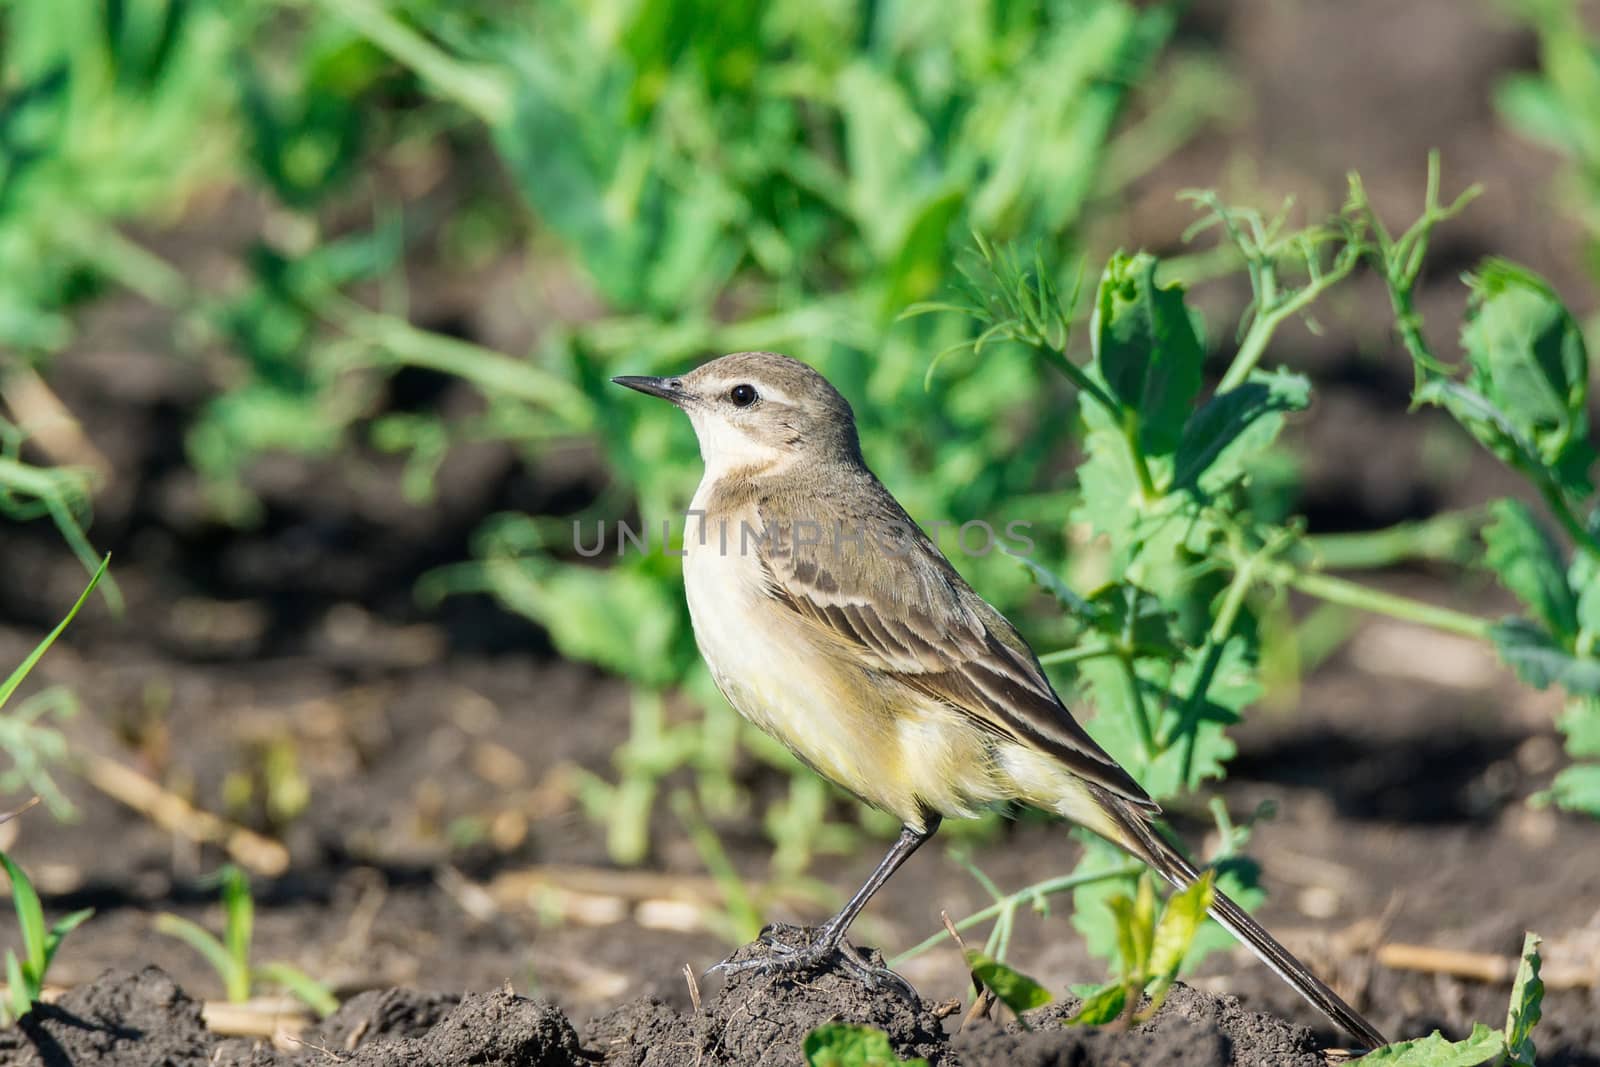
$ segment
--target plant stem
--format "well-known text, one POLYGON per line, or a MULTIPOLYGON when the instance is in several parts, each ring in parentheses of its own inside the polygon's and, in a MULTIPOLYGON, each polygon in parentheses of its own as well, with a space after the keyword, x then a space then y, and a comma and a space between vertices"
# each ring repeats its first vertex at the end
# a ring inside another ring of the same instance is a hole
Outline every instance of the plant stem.
POLYGON ((1155 737, 1151 726, 1131 652, 1122 651, 1118 656, 1118 661, 1129 692, 1129 697, 1144 754, 1147 761, 1154 761, 1158 753, 1155 737))
POLYGON ((1379 530, 1354 533, 1309 536, 1305 540, 1308 555, 1323 569, 1375 569, 1410 560, 1423 560, 1465 563, 1471 559, 1473 534, 1485 522, 1481 510, 1445 513, 1419 521, 1402 523, 1379 530))
POLYGON ((1276 575, 1277 580, 1301 592, 1329 602, 1395 618, 1482 640, 1489 640, 1493 629, 1492 621, 1411 598, 1380 591, 1361 584, 1318 572, 1298 572, 1288 568, 1276 575))
POLYGON ((1185 787, 1189 786, 1200 711, 1250 586, 1256 578, 1261 556, 1251 556, 1238 569, 1224 596, 1223 602, 1207 635, 1204 659, 1171 735, 1164 742, 1168 748, 1182 735, 1186 738, 1181 769, 1180 781, 1185 787))
POLYGON ((495 127, 509 121, 512 111, 512 91, 507 79, 501 71, 467 62, 448 54, 378 3, 368 0, 317 0, 318 4, 335 17, 342 19, 395 60, 414 71, 443 95, 471 111, 489 126, 495 127))
POLYGON ((77 220, 61 223, 61 237, 75 252, 94 264, 96 269, 157 306, 175 310, 183 310, 192 300, 192 291, 185 276, 159 256, 126 237, 113 226, 77 220))
POLYGON ((491 397, 513 397, 555 413, 573 431, 589 428, 594 417, 593 404, 582 390, 566 379, 527 360, 520 360, 477 344, 422 329, 391 315, 371 311, 353 301, 342 299, 331 301, 326 313, 337 326, 351 336, 391 355, 397 362, 441 372, 472 382, 491 397))
POLYGON ((1276 295, 1275 271, 1263 271, 1260 298, 1263 311, 1251 326, 1232 363, 1217 387, 1216 393, 1220 394, 1243 385, 1264 355, 1268 344, 1283 321, 1310 306, 1329 288, 1344 279, 1355 266, 1357 256, 1339 256, 1328 273, 1314 272, 1311 280, 1273 306, 1276 295))
MULTIPOLYGON (((1111 868, 1056 877, 1036 883, 1001 899, 990 905, 954 923, 957 931, 963 931, 1035 899, 1056 895, 1073 890, 1082 886, 1138 874, 1143 868, 1142 863, 1130 862, 1111 868)), ((938 945, 949 936, 942 930, 894 957, 890 962, 891 966, 898 966, 938 945)))
POLYGON ((1157 499, 1159 495, 1156 489, 1139 441, 1140 433, 1140 423, 1138 413, 1130 409, 1122 412, 1122 429, 1130 460, 1133 466, 1140 489, 1142 501, 1147 504, 1157 499))
POLYGON ((1092 642, 1044 654, 1039 657, 1040 663, 1046 665, 1058 665, 1075 663, 1107 655, 1115 654, 1117 650, 1109 642, 1092 642))
POLYGON ((1542 498, 1579 549, 1600 561, 1600 543, 1595 536, 1573 513, 1564 495, 1546 473, 1535 480, 1542 498))

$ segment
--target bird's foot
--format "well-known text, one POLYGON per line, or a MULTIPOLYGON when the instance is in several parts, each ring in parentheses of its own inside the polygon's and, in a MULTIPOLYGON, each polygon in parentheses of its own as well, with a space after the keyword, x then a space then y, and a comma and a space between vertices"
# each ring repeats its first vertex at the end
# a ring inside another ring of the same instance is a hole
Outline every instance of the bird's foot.
POLYGON ((872 990, 887 988, 912 1004, 919 1003, 916 992, 906 980, 887 967, 875 965, 844 939, 842 933, 826 925, 810 928, 774 922, 763 929, 757 940, 707 970, 706 974, 732 975, 753 972, 762 976, 820 971, 834 966, 857 979, 872 990))

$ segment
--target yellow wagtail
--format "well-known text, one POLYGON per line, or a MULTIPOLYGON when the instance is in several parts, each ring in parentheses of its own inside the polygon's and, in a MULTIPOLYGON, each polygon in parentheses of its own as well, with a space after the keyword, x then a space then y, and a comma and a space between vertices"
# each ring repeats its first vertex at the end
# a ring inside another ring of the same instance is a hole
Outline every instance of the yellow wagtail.
MULTIPOLYGON (((1180 888, 1190 885, 1199 872, 1149 825, 1160 810, 1133 778, 1089 737, 1054 692, 1033 652, 1007 620, 975 593, 872 473, 862 459, 851 406, 825 378, 805 364, 774 353, 746 352, 715 359, 680 377, 617 377, 613 382, 673 402, 690 417, 706 467, 685 528, 685 588, 698 646, 721 690, 734 707, 825 778, 903 823, 901 835, 860 890, 799 949, 769 937, 770 955, 721 968, 795 972, 839 961, 870 982, 888 980, 908 991, 899 977, 870 967, 845 939, 847 928, 871 897, 946 818, 967 818, 1016 801, 1056 813, 1118 844, 1180 888)), ((1386 1043, 1381 1035, 1233 901, 1218 893, 1210 913, 1315 1007, 1371 1048, 1386 1043)))

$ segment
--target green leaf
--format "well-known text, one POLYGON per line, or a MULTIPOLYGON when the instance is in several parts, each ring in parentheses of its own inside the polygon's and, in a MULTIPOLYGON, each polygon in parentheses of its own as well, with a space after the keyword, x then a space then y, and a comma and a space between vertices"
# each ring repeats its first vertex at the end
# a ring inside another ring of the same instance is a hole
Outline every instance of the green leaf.
POLYGON ((1140 484, 1121 431, 1110 413, 1084 392, 1079 403, 1084 425, 1082 445, 1086 457, 1077 470, 1080 492, 1079 502, 1072 512, 1073 521, 1087 524, 1098 533, 1105 534, 1120 553, 1128 551, 1140 517, 1140 484))
POLYGON ((1540 977, 1539 947, 1542 940, 1537 934, 1527 932, 1520 956, 1519 966, 1512 990, 1505 1029, 1505 1050, 1510 1062, 1523 1067, 1536 1067, 1536 1048, 1531 1037, 1532 1030, 1540 1020, 1544 987, 1540 977))
POLYGON ((1567 753, 1574 757, 1600 757, 1600 697, 1584 696, 1569 700, 1558 721, 1558 726, 1565 738, 1567 753))
POLYGON ((13 949, 6 949, 5 963, 8 987, 7 996, 9 1013, 13 1022, 26 1014, 31 1008, 36 991, 31 990, 28 980, 23 971, 23 967, 13 949))
MULTIPOLYGON (((1590 635, 1600 639, 1600 559, 1591 553, 1581 551, 1574 554, 1568 573, 1568 587, 1577 592, 1576 614, 1578 625, 1590 635)), ((1586 528, 1591 535, 1600 541, 1600 508, 1596 508, 1588 518, 1586 528)))
POLYGON ((1147 873, 1139 878, 1133 897, 1119 895, 1107 901, 1117 925, 1118 945, 1124 976, 1142 986, 1142 977, 1147 974, 1155 930, 1157 901, 1151 876, 1147 873))
POLYGON ((993 992, 1000 1001, 1017 1014, 1049 1004, 1053 999, 1050 992, 1030 977, 1024 975, 1002 962, 978 950, 968 949, 965 954, 968 967, 981 983, 993 992))
POLYGON ((1539 524, 1528 507, 1519 501, 1504 498, 1491 505, 1492 522, 1483 530, 1487 564, 1497 575, 1502 585, 1511 592, 1556 634, 1570 641, 1578 629, 1577 606, 1556 546, 1539 524))
POLYGON ((886 313, 892 315, 917 299, 936 290, 943 279, 949 232, 964 203, 964 189, 948 189, 927 197, 907 221, 898 249, 886 271, 884 294, 880 302, 886 313))
MULTIPOLYGON (((490 586, 504 604, 544 624, 558 650, 569 659, 593 663, 645 684, 666 685, 675 682, 681 659, 677 645, 687 636, 680 593, 649 568, 649 558, 630 548, 629 554, 616 565, 606 569, 560 563, 536 556, 490 558, 485 565, 490 586)), ((642 537, 649 543, 658 531, 642 530, 642 537)), ((738 530, 729 530, 730 543, 740 535, 738 530)), ((713 528, 707 537, 718 536, 713 528)))
POLYGON ((1099 615, 1100 608, 1081 596, 1053 571, 1032 559, 1012 552, 1002 544, 999 550, 1014 559, 1023 566, 1038 586, 1053 596, 1057 601, 1075 620, 1087 622, 1099 615))
POLYGON ((216 972, 223 983, 226 995, 230 1001, 239 1002, 250 998, 250 975, 229 952, 222 942, 211 933, 191 920, 169 913, 163 913, 155 917, 154 926, 157 931, 179 939, 201 954, 216 972))
POLYGON ((1504 1034, 1478 1022, 1467 1039, 1457 1042, 1449 1042, 1437 1031, 1425 1038, 1395 1043, 1369 1053, 1359 1061, 1367 1067, 1474 1067, 1491 1062, 1504 1051, 1504 1034))
POLYGON ((1155 981, 1149 992, 1151 1002, 1139 1015, 1140 1019, 1149 1019, 1159 1011, 1181 965, 1188 954, 1205 922, 1214 897, 1214 872, 1208 870, 1188 888, 1170 896, 1156 929, 1147 974, 1155 981))
POLYGON ((1139 444, 1146 456, 1168 455, 1176 449, 1200 388, 1204 352, 1184 302, 1182 286, 1159 287, 1154 279, 1159 260, 1145 252, 1131 257, 1119 252, 1111 258, 1102 276, 1091 324, 1095 364, 1101 377, 1126 414, 1137 418, 1139 444))
POLYGON ((1524 682, 1541 689, 1557 683, 1573 694, 1600 695, 1600 660, 1580 659, 1564 648, 1549 634, 1537 625, 1526 620, 1510 618, 1495 624, 1491 631, 1492 638, 1502 658, 1524 682))
POLYGON ((1085 998, 1076 1013, 1066 1020, 1066 1025, 1103 1025, 1114 1021, 1123 1011, 1126 1005, 1128 993, 1127 989, 1123 983, 1117 982, 1105 986, 1085 998))
POLYGON ((0 685, 0 707, 4 706, 18 686, 72 621, 88 599, 108 568, 110 559, 108 554, 102 561, 82 593, 64 618, 32 651, 23 661, 0 685))
POLYGON ((1205 698, 1188 713, 1181 695, 1189 694, 1204 666, 1204 651, 1190 648, 1176 667, 1165 659, 1141 658, 1134 665, 1147 715, 1157 716, 1151 725, 1159 744, 1153 759, 1145 752, 1137 722, 1137 709, 1121 662, 1109 657, 1083 661, 1077 667, 1096 711, 1085 725, 1095 740, 1135 776, 1141 785, 1158 801, 1192 789, 1205 779, 1223 777, 1224 765, 1237 749, 1225 729, 1240 719, 1240 710, 1260 695, 1260 685, 1247 640, 1236 633, 1224 645, 1205 698))
POLYGON ((1584 763, 1568 767, 1559 772, 1553 781, 1550 791, 1550 798, 1563 809, 1583 812, 1600 818, 1600 764, 1584 763))
POLYGON ((1243 385, 1212 397, 1186 420, 1177 448, 1173 489, 1214 493, 1245 474, 1250 461, 1267 450, 1281 432, 1284 413, 1306 409, 1310 401, 1310 381, 1305 376, 1279 368, 1271 373, 1255 371, 1243 385))
POLYGON ((310 1007, 321 1017, 325 1018, 338 1010, 339 1002, 327 987, 299 968, 283 962, 270 962, 255 968, 253 974, 260 981, 281 986, 310 1007))
POLYGON ((1587 411, 1588 361, 1581 328, 1546 281, 1521 266, 1492 258, 1468 279, 1472 292, 1462 331, 1462 341, 1472 368, 1471 385, 1504 413, 1569 495, 1584 496, 1592 489, 1587 472, 1595 457, 1590 447, 1587 411))
POLYGON ((1175 976, 1214 900, 1214 873, 1208 870, 1189 887, 1170 896, 1156 928, 1147 971, 1152 976, 1158 978, 1175 976))
POLYGON ((84 908, 69 914, 52 925, 46 936, 44 966, 40 976, 41 982, 61 943, 67 935, 94 915, 94 908, 84 908))
POLYGON ((1172 613, 1158 597, 1130 582, 1118 582, 1103 587, 1092 594, 1089 601, 1093 610, 1090 617, 1096 630, 1103 634, 1119 647, 1137 655, 1165 655, 1178 653, 1178 646, 1172 623, 1172 613))
POLYGON ((803 1053, 808 1067, 921 1067, 928 1067, 927 1061, 921 1058, 902 1060, 895 1055, 887 1034, 873 1027, 843 1022, 830 1022, 810 1031, 803 1041, 803 1053))
POLYGON ((1502 410, 1484 393, 1460 383, 1441 378, 1431 378, 1415 391, 1415 399, 1418 404, 1431 404, 1445 408, 1481 444, 1509 465, 1525 473, 1543 472, 1544 467, 1533 444, 1519 429, 1508 414, 1502 410))
MULTIPOLYGON (((928 126, 915 110, 904 89, 885 72, 866 60, 855 60, 838 73, 838 99, 851 178, 848 186, 851 212, 878 260, 891 263, 900 251, 922 198, 918 179, 924 177, 917 165, 929 140, 928 126)), ((939 236, 942 245, 944 234, 941 226, 939 236)))
POLYGON ((24 950, 22 969, 28 983, 31 996, 35 996, 42 983, 47 957, 47 935, 41 902, 27 875, 8 855, 0 851, 0 860, 11 882, 11 893, 19 924, 24 950))
POLYGON ((1506 120, 1526 136, 1539 140, 1559 150, 1568 150, 1580 139, 1574 132, 1573 118, 1561 96, 1543 77, 1533 74, 1515 74, 1503 78, 1496 87, 1493 97, 1495 106, 1506 120))
POLYGON ((236 865, 228 864, 220 870, 221 892, 225 921, 223 942, 229 955, 239 969, 248 971, 253 932, 254 905, 247 874, 236 865))

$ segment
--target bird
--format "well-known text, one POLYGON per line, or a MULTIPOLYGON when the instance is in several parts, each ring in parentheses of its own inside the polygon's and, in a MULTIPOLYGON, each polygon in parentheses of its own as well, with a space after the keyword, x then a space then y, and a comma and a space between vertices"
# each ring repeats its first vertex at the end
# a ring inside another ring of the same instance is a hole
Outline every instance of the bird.
MULTIPOLYGON (((766 955, 719 964, 724 973, 755 967, 766 973, 813 971, 838 964, 868 983, 911 989, 897 974, 873 966, 845 939, 849 926, 876 892, 948 820, 1024 804, 1056 814, 1118 845, 1181 890, 1201 874, 1152 824, 1161 810, 1134 778, 1091 738, 1053 689, 1036 655, 1011 623, 975 592, 869 468, 862 454, 852 405, 820 372, 800 361, 772 352, 739 352, 710 360, 679 376, 618 376, 613 383, 671 402, 687 415, 697 437, 705 471, 688 510, 683 533, 683 581, 696 644, 720 691, 739 713, 787 747, 804 765, 864 803, 897 818, 903 829, 876 869, 837 914, 792 945, 775 924, 765 930, 766 955)), ((1314 1007, 1371 1049, 1387 1043, 1381 1034, 1228 896, 1216 891, 1209 913, 1314 1007)))

